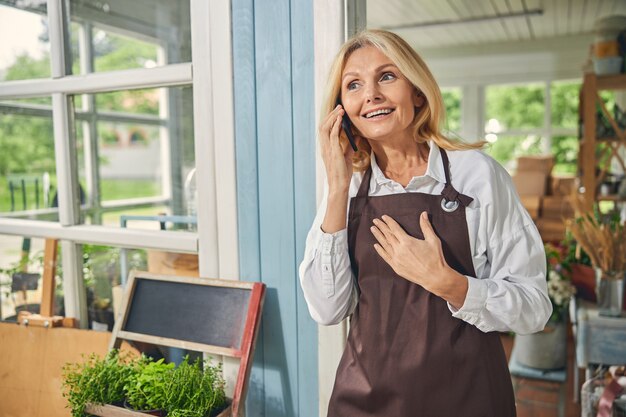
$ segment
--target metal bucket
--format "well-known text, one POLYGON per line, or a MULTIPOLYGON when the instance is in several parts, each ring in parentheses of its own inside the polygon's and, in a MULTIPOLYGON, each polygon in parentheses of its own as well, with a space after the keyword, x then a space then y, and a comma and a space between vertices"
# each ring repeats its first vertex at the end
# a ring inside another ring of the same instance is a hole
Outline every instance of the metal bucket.
POLYGON ((596 291, 597 303, 600 315, 605 316, 616 317, 621 315, 623 307, 624 289, 624 281, 626 278, 626 273, 623 271, 604 271, 599 268, 595 268, 596 278, 596 291))

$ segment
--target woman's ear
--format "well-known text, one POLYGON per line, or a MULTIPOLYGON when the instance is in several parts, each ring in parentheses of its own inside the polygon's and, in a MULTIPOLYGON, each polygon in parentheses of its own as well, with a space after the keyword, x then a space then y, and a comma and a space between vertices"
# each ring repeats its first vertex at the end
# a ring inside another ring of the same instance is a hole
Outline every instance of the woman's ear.
POLYGON ((415 107, 418 108, 422 107, 423 106, 425 102, 425 98, 423 94, 421 92, 415 91, 413 95, 413 102, 415 107))

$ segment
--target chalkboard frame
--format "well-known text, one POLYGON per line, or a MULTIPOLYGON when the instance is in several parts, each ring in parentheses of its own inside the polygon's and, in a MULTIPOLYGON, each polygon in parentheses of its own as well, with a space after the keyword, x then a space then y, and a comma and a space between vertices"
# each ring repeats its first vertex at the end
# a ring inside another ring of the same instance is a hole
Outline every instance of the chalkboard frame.
POLYGON ((150 343, 162 346, 175 347, 212 354, 238 358, 240 362, 238 374, 234 389, 231 407, 233 416, 237 416, 241 401, 245 398, 252 364, 252 360, 258 334, 265 295, 265 284, 258 282, 250 282, 216 279, 155 274, 142 271, 132 271, 129 277, 122 301, 120 315, 117 319, 113 330, 109 349, 119 348, 124 340, 150 343), (250 296, 247 311, 243 313, 245 320, 239 348, 228 348, 202 343, 198 343, 134 332, 124 331, 125 326, 134 300, 137 283, 141 280, 152 280, 179 283, 192 286, 200 285, 204 286, 233 288, 250 290, 250 296))

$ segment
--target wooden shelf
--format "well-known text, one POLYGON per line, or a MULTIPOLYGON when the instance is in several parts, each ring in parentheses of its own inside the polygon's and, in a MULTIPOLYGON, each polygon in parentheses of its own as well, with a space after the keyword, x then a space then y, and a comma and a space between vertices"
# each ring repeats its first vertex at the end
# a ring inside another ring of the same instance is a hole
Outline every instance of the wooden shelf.
MULTIPOLYGON (((584 188, 585 208, 591 209, 595 201, 611 201, 620 202, 626 200, 615 195, 602 196, 596 194, 597 186, 600 180, 599 175, 604 175, 605 170, 598 174, 599 159, 607 156, 605 151, 599 157, 596 153, 598 143, 607 144, 606 149, 610 158, 614 157, 618 151, 618 146, 625 146, 626 142, 618 137, 596 137, 596 114, 597 105, 600 104, 613 126, 617 124, 597 92, 604 90, 626 90, 626 74, 599 76, 587 73, 584 77, 581 98, 581 114, 583 125, 582 137, 580 145, 578 169, 581 174, 581 184, 584 188)), ((623 131, 619 128, 618 133, 623 135, 623 131)), ((623 168, 624 161, 619 159, 623 168)))
POLYGON ((596 84, 598 90, 617 90, 626 89, 626 74, 617 74, 613 75, 608 75, 596 76, 596 84))
POLYGON ((609 201, 622 202, 626 201, 626 197, 621 197, 618 195, 598 195, 596 198, 597 201, 609 201))

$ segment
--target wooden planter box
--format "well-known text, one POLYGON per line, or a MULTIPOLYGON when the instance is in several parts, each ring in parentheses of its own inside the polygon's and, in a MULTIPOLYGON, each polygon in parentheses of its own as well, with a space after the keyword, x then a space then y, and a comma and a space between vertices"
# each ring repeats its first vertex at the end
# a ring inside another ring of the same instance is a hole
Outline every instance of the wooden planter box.
MULTIPOLYGON (((126 408, 112 405, 98 405, 88 404, 85 408, 85 414, 101 417, 147 417, 147 414, 127 409, 126 408)), ((228 399, 229 404, 226 409, 225 409, 214 417, 231 417, 232 405, 232 400, 228 399)))
MULTIPOLYGON (((245 399, 265 294, 265 284, 257 282, 247 282, 191 277, 167 276, 135 271, 129 276, 121 307, 121 317, 115 322, 109 349, 120 348, 122 341, 132 341, 196 351, 211 355, 235 358, 239 360, 239 369, 232 397, 227 408, 215 417, 240 417, 242 403, 245 399)), ((100 417, 146 417, 146 413, 141 413, 110 405, 99 407, 93 406, 85 411, 100 417)))

